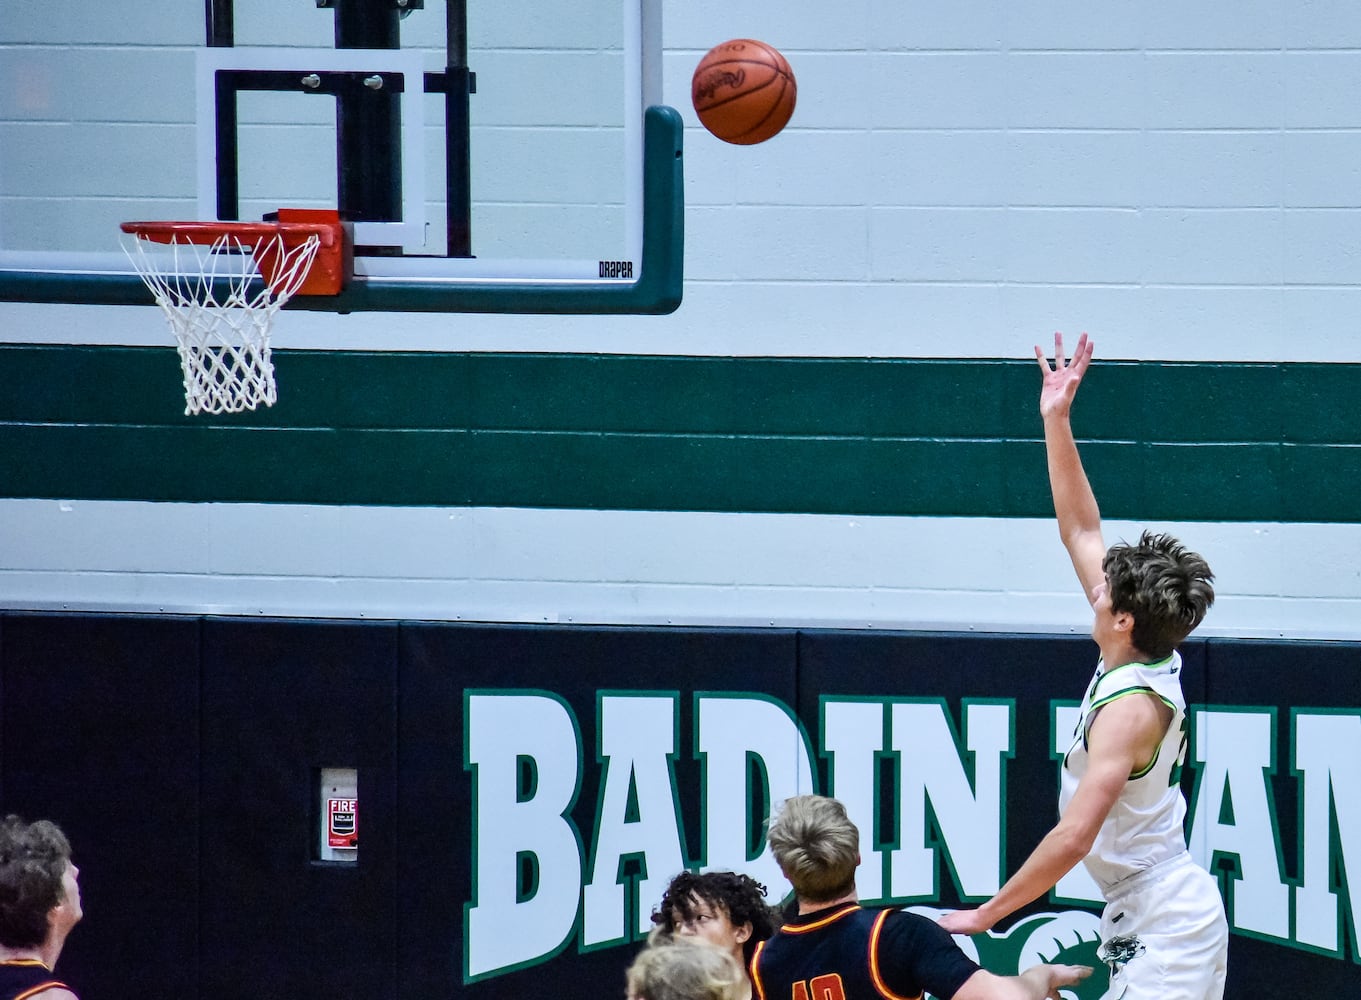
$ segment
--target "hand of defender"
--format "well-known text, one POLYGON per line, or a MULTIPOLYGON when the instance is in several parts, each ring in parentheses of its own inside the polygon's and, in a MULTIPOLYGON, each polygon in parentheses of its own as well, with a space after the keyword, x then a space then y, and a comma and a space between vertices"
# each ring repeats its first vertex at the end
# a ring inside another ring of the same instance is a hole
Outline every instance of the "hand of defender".
POLYGON ((1080 337, 1071 361, 1065 364, 1062 333, 1055 333, 1054 363, 1052 368, 1042 348, 1037 345, 1034 350, 1043 374, 1043 380, 1040 401, 1040 412, 1042 417, 1067 415, 1078 388, 1092 357, 1094 345, 1084 332, 1080 337))
POLYGON ((1047 995, 1048 1000, 1061 1000, 1059 988, 1074 986, 1091 975, 1093 971, 1093 967, 1080 965, 1062 965, 1052 964, 1044 967, 1050 976, 1050 991, 1047 995))
POLYGON ((992 923, 986 920, 979 909, 963 909, 944 914, 937 919, 937 923, 951 934, 960 935, 971 935, 985 932, 991 929, 992 923))

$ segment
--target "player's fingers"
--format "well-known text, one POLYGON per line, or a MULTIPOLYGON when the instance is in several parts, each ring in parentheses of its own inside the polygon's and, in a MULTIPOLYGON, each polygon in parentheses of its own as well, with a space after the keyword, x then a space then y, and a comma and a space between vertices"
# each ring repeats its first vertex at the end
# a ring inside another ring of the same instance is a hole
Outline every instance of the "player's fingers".
POLYGON ((1055 346, 1054 350, 1056 370, 1064 368, 1064 354, 1062 334, 1056 331, 1055 336, 1055 346))
POLYGON ((1073 360, 1073 365, 1077 370, 1079 375, 1083 374, 1093 355, 1094 343, 1085 332, 1081 337, 1073 360))
POLYGON ((1052 370, 1049 364, 1046 352, 1039 345, 1035 345, 1034 349, 1037 361, 1043 372, 1048 373, 1052 370))

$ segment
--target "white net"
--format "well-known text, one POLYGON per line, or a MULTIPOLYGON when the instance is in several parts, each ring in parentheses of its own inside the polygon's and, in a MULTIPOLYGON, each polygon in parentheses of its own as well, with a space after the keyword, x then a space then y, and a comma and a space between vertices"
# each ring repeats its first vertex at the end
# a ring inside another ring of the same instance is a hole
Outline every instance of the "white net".
POLYGON ((270 334, 275 314, 302 285, 320 244, 316 234, 288 249, 280 235, 268 237, 256 244, 225 233, 209 246, 175 240, 166 245, 132 237, 123 247, 167 318, 178 343, 186 397, 186 414, 237 412, 275 403, 277 394, 270 348, 270 334), (259 279, 262 264, 269 281, 259 279))

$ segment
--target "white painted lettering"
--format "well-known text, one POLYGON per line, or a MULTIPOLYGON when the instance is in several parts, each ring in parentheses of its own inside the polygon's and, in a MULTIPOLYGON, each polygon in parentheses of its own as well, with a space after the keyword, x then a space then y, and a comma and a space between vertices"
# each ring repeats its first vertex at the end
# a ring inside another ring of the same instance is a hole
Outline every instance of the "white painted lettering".
POLYGON ((612 942, 624 943, 634 938, 628 928, 629 913, 634 914, 633 934, 643 935, 651 925, 650 910, 661 897, 671 877, 685 867, 671 763, 678 752, 676 726, 677 707, 673 697, 612 695, 599 698, 599 753, 604 775, 597 813, 590 881, 583 889, 583 944, 589 947, 612 942), (642 859, 643 877, 630 887, 621 876, 622 863, 629 857, 642 859))
POLYGON ((976 898, 992 895, 1000 886, 999 876, 1004 862, 1001 839, 1003 758, 1011 755, 1011 705, 965 702, 965 747, 970 755, 972 780, 964 767, 963 752, 943 702, 896 702, 891 705, 891 748, 900 755, 899 847, 890 854, 890 893, 896 898, 937 898, 937 851, 928 843, 928 801, 940 834, 942 846, 962 896, 976 898))
POLYGON ((567 815, 579 786, 579 732, 569 709, 563 702, 549 695, 473 694, 466 698, 467 766, 472 770, 474 787, 474 897, 465 913, 465 974, 471 978, 532 963, 554 953, 572 935, 580 898, 582 865, 578 833, 567 815), (522 865, 532 861, 537 881, 526 888, 522 883, 522 865), (527 793, 522 788, 522 769, 528 763, 534 776, 527 793))
POLYGON ((1300 712, 1294 718, 1294 768, 1300 780, 1300 869, 1303 883, 1295 889, 1296 941, 1340 955, 1343 919, 1353 927, 1361 926, 1361 769, 1361 715, 1349 713, 1316 714, 1300 712), (1358 872, 1346 880, 1348 916, 1341 914, 1338 896, 1330 887, 1332 871, 1358 872), (1337 837, 1333 839, 1334 820, 1337 837))
POLYGON ((823 753, 829 760, 830 786, 827 793, 837 798, 846 806, 848 815, 860 830, 862 863, 856 874, 857 888, 863 901, 877 901, 886 898, 885 885, 886 853, 876 847, 876 809, 880 754, 886 749, 886 710, 881 700, 827 701, 822 706, 823 753))
POLYGON ((772 902, 790 891, 760 832, 760 850, 750 850, 773 807, 792 796, 815 791, 812 775, 812 753, 805 734, 790 710, 778 701, 757 696, 706 696, 697 698, 697 750, 703 762, 705 790, 705 868, 743 871, 767 886, 772 902), (762 787, 753 788, 748 778, 753 761, 763 774, 762 787))
POLYGON ((1197 761, 1202 765, 1197 787, 1189 849, 1199 862, 1214 874, 1216 855, 1234 860, 1234 871, 1227 881, 1226 901, 1230 925, 1249 932, 1284 939, 1289 938, 1289 891, 1283 877, 1268 777, 1275 770, 1275 713, 1225 709, 1194 712, 1194 741, 1197 761))

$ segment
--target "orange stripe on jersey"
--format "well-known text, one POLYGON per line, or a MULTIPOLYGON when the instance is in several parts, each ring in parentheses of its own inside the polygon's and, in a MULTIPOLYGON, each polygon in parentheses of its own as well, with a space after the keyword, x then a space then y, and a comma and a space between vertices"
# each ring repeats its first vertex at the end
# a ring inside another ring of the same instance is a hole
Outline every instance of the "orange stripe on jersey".
POLYGON ((47 990, 56 988, 69 990, 68 986, 61 982, 53 980, 38 985, 24 992, 17 995, 13 1000, 25 1000, 47 990))
POLYGON ((758 961, 766 945, 766 940, 761 940, 755 947, 748 967, 749 975, 752 981, 756 1000, 766 1000, 765 990, 758 971, 758 961))
POLYGON ((869 940, 869 970, 875 987, 881 995, 889 1000, 921 1000, 922 993, 910 998, 903 997, 891 991, 885 983, 880 973, 878 957, 878 949, 881 930, 892 910, 883 910, 874 921, 869 940))
POLYGON ((806 924, 786 924, 781 928, 782 932, 790 934, 802 934, 821 929, 851 913, 858 911, 860 907, 858 903, 852 903, 842 909, 816 921, 806 924))

